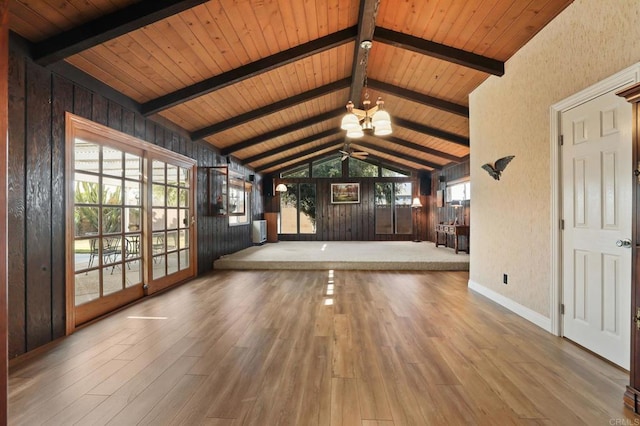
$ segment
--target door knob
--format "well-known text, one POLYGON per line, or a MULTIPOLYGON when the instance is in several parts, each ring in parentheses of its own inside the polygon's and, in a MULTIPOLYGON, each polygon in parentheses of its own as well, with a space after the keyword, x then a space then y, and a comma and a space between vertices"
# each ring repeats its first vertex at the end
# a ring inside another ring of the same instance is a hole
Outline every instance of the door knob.
POLYGON ((621 240, 617 240, 616 244, 619 248, 620 247, 630 248, 632 244, 630 239, 625 239, 621 240))

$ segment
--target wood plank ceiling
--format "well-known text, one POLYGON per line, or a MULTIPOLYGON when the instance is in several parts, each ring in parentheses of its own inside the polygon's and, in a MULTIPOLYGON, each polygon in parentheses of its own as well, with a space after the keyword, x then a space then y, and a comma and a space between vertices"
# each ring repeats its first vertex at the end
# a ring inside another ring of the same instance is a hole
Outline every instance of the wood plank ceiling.
POLYGON ((468 109, 468 94, 490 76, 504 74, 504 62, 573 1, 565 0, 149 0, 11 0, 10 29, 30 43, 33 59, 44 66, 54 66, 62 61, 100 81, 127 97, 139 112, 148 116, 160 116, 187 130, 194 140, 202 139, 260 173, 274 173, 313 158, 337 154, 346 141, 354 148, 369 152, 374 159, 418 171, 438 169, 447 164, 461 161, 470 152, 468 109), (352 98, 358 108, 367 92, 372 101, 381 95, 392 118, 393 135, 349 140, 339 128, 346 102, 352 98), (359 46, 362 40, 373 40, 373 46, 367 55, 359 46))

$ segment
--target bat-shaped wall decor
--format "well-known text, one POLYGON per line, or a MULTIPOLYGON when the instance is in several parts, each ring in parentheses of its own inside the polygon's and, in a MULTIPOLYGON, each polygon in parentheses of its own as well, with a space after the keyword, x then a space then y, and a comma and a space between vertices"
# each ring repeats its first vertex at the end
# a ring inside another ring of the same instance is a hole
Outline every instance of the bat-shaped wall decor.
POLYGON ((483 165, 482 168, 488 172, 490 176, 496 180, 500 180, 501 174, 505 169, 509 163, 516 156, 510 155, 512 156, 507 156, 499 159, 495 161, 495 166, 488 163, 483 165))

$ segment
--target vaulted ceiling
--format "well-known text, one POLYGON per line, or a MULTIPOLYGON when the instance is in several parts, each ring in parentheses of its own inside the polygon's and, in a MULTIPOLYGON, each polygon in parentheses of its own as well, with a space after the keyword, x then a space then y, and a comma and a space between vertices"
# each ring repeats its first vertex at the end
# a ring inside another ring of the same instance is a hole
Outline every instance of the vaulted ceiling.
POLYGON ((573 0, 142 0, 10 0, 10 28, 30 43, 32 58, 44 67, 64 63, 67 70, 75 67, 129 98, 135 109, 148 117, 161 116, 188 131, 194 140, 204 139, 224 154, 261 173, 272 173, 311 159, 336 154, 347 141, 354 148, 370 153, 370 158, 413 170, 433 170, 462 160, 470 153, 468 95, 490 75, 503 76, 505 62, 573 0), (348 140, 339 126, 347 101, 352 100, 359 109, 366 94, 373 101, 381 95, 392 118, 393 134, 382 138, 371 135, 348 140), (359 46, 362 40, 374 41, 368 54, 359 46))

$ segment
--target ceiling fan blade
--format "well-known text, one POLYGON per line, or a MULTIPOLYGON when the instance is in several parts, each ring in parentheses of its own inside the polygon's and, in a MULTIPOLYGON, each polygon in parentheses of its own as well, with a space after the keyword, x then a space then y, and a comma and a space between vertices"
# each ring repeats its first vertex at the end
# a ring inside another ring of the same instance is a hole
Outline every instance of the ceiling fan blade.
POLYGON ((341 161, 342 161, 346 160, 349 156, 350 155, 343 155, 341 159, 341 161))
POLYGON ((343 154, 344 156, 348 156, 349 154, 349 152, 343 150, 339 150, 339 153, 343 154))

